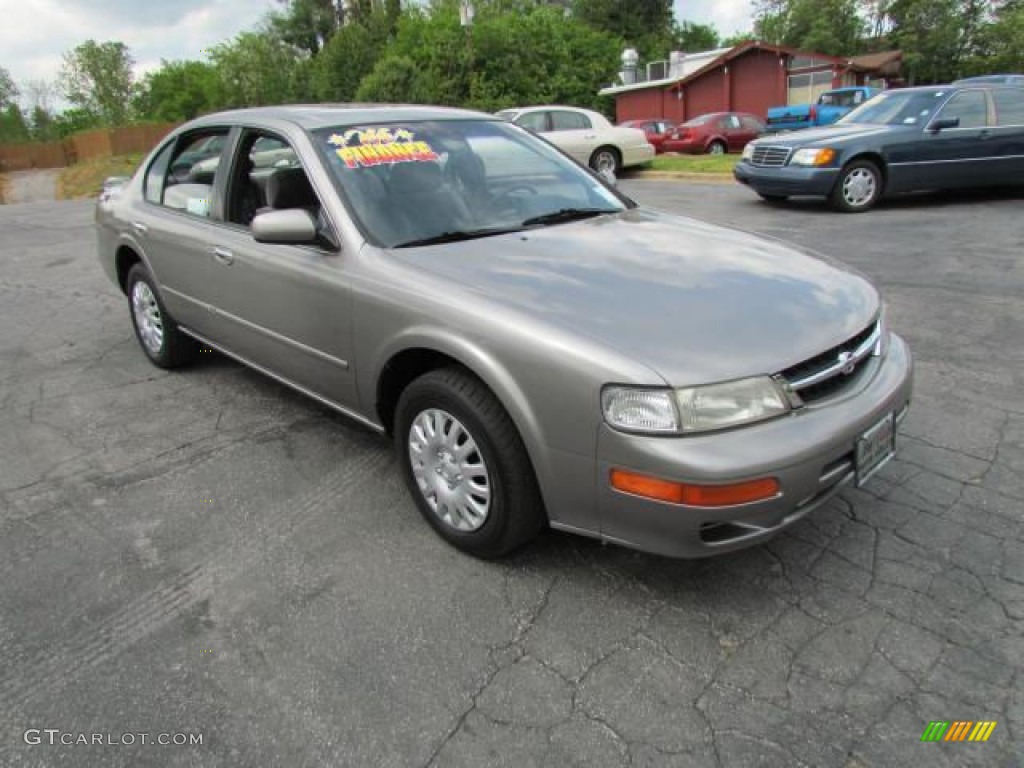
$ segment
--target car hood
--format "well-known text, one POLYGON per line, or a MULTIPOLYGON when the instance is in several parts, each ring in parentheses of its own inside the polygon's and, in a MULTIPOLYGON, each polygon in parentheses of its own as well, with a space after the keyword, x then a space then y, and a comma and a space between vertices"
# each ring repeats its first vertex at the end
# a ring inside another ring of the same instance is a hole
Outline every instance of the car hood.
POLYGON ((867 280, 847 268, 782 243, 683 217, 639 209, 583 221, 461 243, 391 251, 395 259, 483 294, 492 301, 602 343, 656 371, 671 385, 682 386, 777 372, 831 348, 867 327, 877 312, 880 297, 867 280))
POLYGON ((777 134, 760 138, 757 142, 760 146, 766 145, 790 147, 800 147, 813 144, 822 145, 840 145, 845 142, 870 136, 885 134, 891 134, 895 131, 912 130, 901 126, 869 125, 846 125, 834 124, 834 125, 795 131, 791 133, 777 134))

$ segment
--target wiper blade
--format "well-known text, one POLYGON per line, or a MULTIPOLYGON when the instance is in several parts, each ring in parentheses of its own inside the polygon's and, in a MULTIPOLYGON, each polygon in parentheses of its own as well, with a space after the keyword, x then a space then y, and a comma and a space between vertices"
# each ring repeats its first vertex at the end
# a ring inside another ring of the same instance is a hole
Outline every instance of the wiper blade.
POLYGON ((472 230, 458 230, 445 232, 425 238, 416 239, 397 244, 391 247, 398 248, 404 248, 449 243, 471 240, 521 231, 520 227, 512 228, 487 228, 472 230))
POLYGON ((590 218, 601 215, 620 212, 618 209, 594 208, 564 208, 556 211, 527 219, 522 222, 522 226, 528 226, 554 224, 590 218))

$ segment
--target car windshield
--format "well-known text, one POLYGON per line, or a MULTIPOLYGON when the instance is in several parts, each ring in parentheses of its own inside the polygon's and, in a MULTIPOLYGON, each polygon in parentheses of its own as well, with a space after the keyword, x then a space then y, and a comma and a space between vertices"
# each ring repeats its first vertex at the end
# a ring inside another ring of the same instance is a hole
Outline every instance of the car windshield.
POLYGON ((839 124, 922 125, 926 124, 951 93, 948 89, 936 89, 919 91, 893 91, 880 93, 839 120, 839 124))
POLYGON ((332 127, 312 133, 351 211, 370 240, 385 247, 407 247, 487 236, 622 211, 631 205, 594 176, 530 133, 506 122, 491 120, 463 120, 455 121, 424 121, 332 127))

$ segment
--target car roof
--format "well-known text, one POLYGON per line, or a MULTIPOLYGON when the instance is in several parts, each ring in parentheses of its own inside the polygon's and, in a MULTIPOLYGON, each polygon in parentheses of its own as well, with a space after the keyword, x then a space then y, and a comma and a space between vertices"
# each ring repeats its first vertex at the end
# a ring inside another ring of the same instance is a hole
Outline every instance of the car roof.
POLYGON ((208 123, 221 124, 242 124, 254 120, 275 120, 293 123, 307 130, 344 125, 400 121, 451 120, 479 119, 496 120, 495 116, 470 110, 418 105, 369 104, 313 104, 309 105, 290 105, 259 107, 226 111, 210 114, 196 120, 197 125, 208 123))
POLYGON ((521 113, 546 110, 564 110, 595 114, 594 110, 566 105, 555 105, 540 105, 506 108, 503 112, 513 111, 521 113))

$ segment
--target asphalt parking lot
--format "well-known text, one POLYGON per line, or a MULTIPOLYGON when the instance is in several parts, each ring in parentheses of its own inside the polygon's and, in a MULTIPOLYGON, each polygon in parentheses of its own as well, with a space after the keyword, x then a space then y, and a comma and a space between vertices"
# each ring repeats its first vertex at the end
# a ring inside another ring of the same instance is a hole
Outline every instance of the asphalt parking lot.
POLYGON ((214 353, 188 371, 169 374, 150 366, 135 343, 125 303, 95 263, 90 203, 40 203, 0 209, 0 766, 757 766, 1024 765, 1024 227, 1020 194, 911 198, 860 216, 840 216, 813 202, 773 208, 738 186, 625 181, 622 188, 647 204, 791 240, 841 258, 871 276, 887 294, 893 327, 910 341, 917 358, 916 396, 894 460, 865 491, 851 490, 767 546, 710 561, 672 561, 554 533, 503 563, 481 563, 450 550, 417 516, 384 440, 214 353), (72 745, 26 744, 28 728, 125 741, 123 734, 201 734, 202 745, 72 745), (998 721, 988 743, 921 743, 931 720, 998 721))

